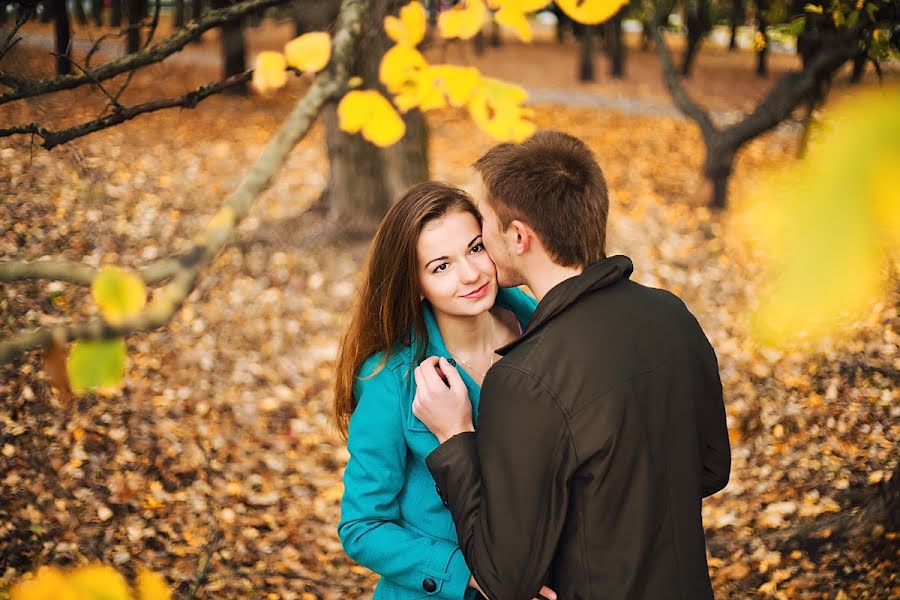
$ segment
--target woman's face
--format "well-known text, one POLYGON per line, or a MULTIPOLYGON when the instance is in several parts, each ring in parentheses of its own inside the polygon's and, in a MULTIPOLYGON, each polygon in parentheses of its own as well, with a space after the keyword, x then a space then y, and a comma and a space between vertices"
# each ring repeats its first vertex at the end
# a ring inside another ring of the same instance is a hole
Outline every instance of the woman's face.
POLYGON ((429 302, 434 310, 455 316, 474 316, 488 310, 493 306, 497 294, 496 267, 482 245, 481 228, 474 215, 465 211, 453 211, 427 224, 420 233, 417 243, 417 253, 421 293, 429 302))

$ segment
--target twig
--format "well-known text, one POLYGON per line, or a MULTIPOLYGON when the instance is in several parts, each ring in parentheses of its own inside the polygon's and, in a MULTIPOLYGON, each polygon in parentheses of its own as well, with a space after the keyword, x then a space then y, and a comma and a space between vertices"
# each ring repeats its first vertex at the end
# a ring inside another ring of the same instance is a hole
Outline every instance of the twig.
MULTIPOLYGON (((16 22, 5 38, 2 45, 0 48, 0 61, 12 47, 23 38, 12 39, 24 23, 33 15, 36 4, 25 3, 24 10, 18 17, 16 22)), ((1 8, 5 10, 5 5, 1 8)))
POLYGON ((206 31, 238 18, 248 13, 285 3, 289 0, 247 0, 226 8, 207 11, 199 21, 191 21, 184 27, 179 29, 158 44, 141 51, 127 55, 89 70, 90 76, 83 74, 74 74, 39 80, 24 79, 0 71, 0 81, 14 81, 13 90, 0 96, 0 104, 57 91, 73 88, 98 81, 102 81, 162 60, 180 50, 192 40, 206 31))
POLYGON ((200 588, 207 582, 209 567, 214 556, 218 549, 218 545, 222 535, 217 522, 218 506, 213 495, 211 482, 214 476, 211 465, 211 461, 208 450, 200 443, 195 443, 203 455, 207 481, 207 485, 210 491, 207 495, 208 521, 209 536, 202 555, 195 571, 194 581, 187 600, 194 600, 199 592, 200 588))
POLYGON ((208 265, 231 238, 237 226, 246 216, 259 197, 269 186, 274 176, 285 163, 290 152, 306 134, 326 102, 334 98, 345 87, 349 77, 348 66, 352 58, 364 17, 367 13, 371 0, 343 0, 338 30, 334 37, 334 53, 328 67, 318 75, 307 92, 297 103, 238 186, 225 200, 221 207, 198 236, 192 249, 181 258, 181 266, 172 279, 146 308, 136 315, 115 326, 99 319, 77 325, 45 327, 19 334, 0 342, 0 365, 29 350, 48 347, 56 339, 66 342, 78 339, 109 339, 158 328, 170 321, 195 286, 201 270, 208 265))
POLYGON ((103 86, 100 82, 95 79, 88 69, 82 66, 70 56, 68 48, 66 54, 62 54, 55 52, 51 52, 51 55, 59 58, 63 58, 86 75, 91 78, 95 85, 109 98, 111 103, 118 109, 122 108, 118 102, 103 86))
POLYGON ((8 129, 0 129, 0 138, 15 134, 32 133, 39 135, 44 140, 41 146, 48 150, 77 138, 111 127, 146 113, 170 108, 179 107, 191 109, 196 107, 201 101, 228 88, 250 80, 252 76, 252 69, 220 81, 207 84, 181 96, 149 102, 129 107, 124 107, 111 97, 111 101, 116 102, 117 109, 111 113, 88 122, 58 131, 51 131, 35 123, 18 126, 8 129))

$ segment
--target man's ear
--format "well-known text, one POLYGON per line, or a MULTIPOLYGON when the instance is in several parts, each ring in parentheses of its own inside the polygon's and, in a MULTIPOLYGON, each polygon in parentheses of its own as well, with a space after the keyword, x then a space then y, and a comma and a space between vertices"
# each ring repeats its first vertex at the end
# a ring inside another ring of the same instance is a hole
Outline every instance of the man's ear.
POLYGON ((516 254, 521 256, 530 250, 536 240, 535 233, 529 225, 519 220, 512 220, 509 229, 513 237, 513 242, 516 254))

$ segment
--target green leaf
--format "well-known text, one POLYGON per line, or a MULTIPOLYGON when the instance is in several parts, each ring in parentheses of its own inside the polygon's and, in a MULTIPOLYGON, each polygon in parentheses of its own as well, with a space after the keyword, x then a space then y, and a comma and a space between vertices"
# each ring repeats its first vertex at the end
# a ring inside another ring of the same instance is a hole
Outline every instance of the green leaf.
POLYGON ((105 320, 113 325, 118 324, 137 313, 143 308, 146 302, 147 291, 143 280, 136 275, 118 267, 112 266, 103 268, 92 282, 92 296, 98 305, 105 320))
POLYGON ((72 389, 77 393, 89 391, 110 391, 118 388, 124 377, 126 350, 124 339, 111 339, 113 340, 90 341, 80 340, 74 343, 67 359, 67 368, 72 389))

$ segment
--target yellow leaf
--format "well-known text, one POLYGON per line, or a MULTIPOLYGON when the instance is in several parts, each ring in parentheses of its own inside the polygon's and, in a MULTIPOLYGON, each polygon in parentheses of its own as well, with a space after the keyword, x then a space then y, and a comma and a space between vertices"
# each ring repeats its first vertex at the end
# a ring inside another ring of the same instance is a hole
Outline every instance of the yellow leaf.
POLYGON ((399 44, 414 47, 420 43, 424 37, 426 29, 426 12, 421 2, 413 1, 400 9, 399 18, 392 16, 387 16, 384 20, 384 30, 390 38, 399 44))
POLYGON ((592 25, 606 21, 617 13, 627 2, 627 0, 557 0, 556 4, 571 18, 575 21, 584 24, 592 25))
POLYGON ((389 49, 382 58, 379 68, 379 79, 391 93, 399 93, 416 81, 421 71, 427 67, 427 62, 420 52, 410 47, 397 44, 389 49))
POLYGON ((81 600, 81 594, 67 580, 64 575, 59 569, 44 566, 39 568, 33 578, 24 580, 17 584, 10 590, 10 600, 81 600))
POLYGON ((446 39, 456 38, 469 39, 475 36, 482 28, 487 17, 487 9, 483 0, 465 0, 465 6, 458 4, 452 8, 441 13, 438 19, 438 25, 442 36, 446 39))
POLYGON ((124 377, 126 351, 125 342, 121 339, 95 341, 81 340, 74 343, 67 359, 66 365, 70 383, 73 391, 77 393, 88 391, 112 391, 117 389, 124 377))
POLYGON ((513 29, 520 40, 527 43, 532 42, 532 32, 525 13, 514 8, 505 5, 495 14, 495 18, 499 24, 513 29))
POLYGON ((405 124, 393 107, 379 92, 372 90, 359 91, 355 90, 346 94, 341 100, 337 108, 340 129, 349 133, 355 133, 361 131, 364 138, 376 145, 383 147, 389 146, 400 140, 405 133, 405 124))
POLYGON ((886 292, 886 268, 893 253, 900 249, 900 195, 897 191, 900 169, 900 95, 900 87, 860 96, 823 114, 823 128, 812 136, 806 158, 775 174, 752 190, 752 195, 735 201, 735 221, 745 237, 754 241, 766 253, 769 280, 765 294, 753 319, 754 335, 767 344, 788 346, 839 333, 847 323, 864 315, 886 292))
POLYGON ((162 577, 146 569, 141 569, 137 577, 137 587, 139 600, 171 600, 171 593, 162 577))
POLYGON ((823 14, 823 7, 819 5, 815 5, 811 3, 809 3, 804 6, 805 11, 810 13, 823 14))
POLYGON ((288 65, 307 73, 314 73, 319 71, 327 65, 331 56, 331 38, 327 32, 311 32, 302 35, 290 41, 284 46, 284 55, 288 65))
POLYGON ((532 114, 529 110, 522 107, 521 103, 527 98, 527 93, 521 87, 491 78, 483 78, 481 86, 476 90, 468 104, 470 113, 475 123, 498 141, 522 142, 535 132, 536 126, 526 118, 532 114))
POLYGON ((110 266, 102 269, 92 281, 92 297, 99 307, 104 319, 111 324, 115 325, 140 312, 145 305, 147 293, 146 287, 142 279, 136 275, 118 267, 110 266))
POLYGON ((465 105, 469 100, 478 86, 481 82, 481 75, 475 67, 465 67, 454 65, 435 65, 428 68, 428 75, 438 89, 445 94, 451 105, 459 107, 465 105))
POLYGON ((278 52, 270 51, 263 51, 257 57, 256 64, 253 75, 252 82, 253 87, 260 93, 265 94, 272 90, 280 88, 286 84, 287 78, 286 70, 287 64, 284 55, 278 52))
POLYGON ((99 598, 106 600, 131 600, 129 589, 123 576, 111 567, 104 565, 90 565, 74 570, 69 576, 69 580, 74 588, 78 590, 84 598, 92 599, 99 598))

